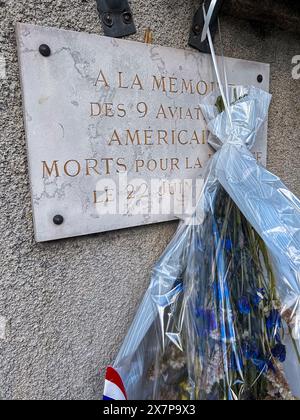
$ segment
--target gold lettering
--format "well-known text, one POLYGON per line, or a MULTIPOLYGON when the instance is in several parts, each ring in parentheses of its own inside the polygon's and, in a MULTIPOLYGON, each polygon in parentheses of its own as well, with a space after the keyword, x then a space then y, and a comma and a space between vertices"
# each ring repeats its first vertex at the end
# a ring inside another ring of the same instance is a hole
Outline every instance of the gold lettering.
POLYGON ((196 86, 196 91, 197 91, 199 95, 204 96, 208 93, 208 84, 204 81, 199 81, 196 86))
POLYGON ((195 165, 195 168, 200 168, 201 169, 202 168, 202 164, 201 163, 200 158, 197 158, 195 165))
POLYGON ((141 171, 139 170, 143 168, 145 164, 144 160, 136 160, 136 172, 137 172, 141 171))
POLYGON ((95 204, 99 203, 99 201, 97 199, 97 191, 93 191, 94 203, 95 204))
POLYGON ((91 175, 90 171, 93 170, 97 175, 101 175, 99 171, 97 170, 98 162, 96 159, 86 159, 86 176, 90 176, 91 175))
POLYGON ((55 175, 56 177, 60 177, 58 166, 58 161, 56 160, 52 162, 51 168, 50 169, 46 162, 47 161, 42 161, 43 165, 43 178, 51 177, 52 176, 52 172, 55 171, 55 175))
POLYGON ((258 162, 260 162, 262 159, 263 153, 261 152, 254 152, 254 155, 258 162))
POLYGON ((189 132, 186 130, 181 130, 178 134, 178 141, 181 145, 185 145, 188 144, 188 141, 185 141, 185 143, 182 139, 182 135, 185 134, 186 134, 189 132))
POLYGON ((137 86, 137 88, 138 86, 140 90, 144 90, 143 87, 143 86, 139 77, 137 73, 136 75, 133 82, 132 87, 132 89, 137 86))
POLYGON ((157 90, 161 90, 161 87, 163 92, 166 92, 166 79, 163 75, 161 78, 157 78, 156 76, 153 76, 153 89, 151 90, 155 91, 157 88, 157 90))
POLYGON ((113 162, 114 159, 112 158, 104 158, 100 160, 105 162, 106 170, 106 175, 110 175, 111 173, 110 166, 110 162, 113 162))
POLYGON ((97 79, 95 83, 95 87, 96 86, 101 83, 105 85, 103 86, 108 88, 110 87, 104 74, 102 70, 101 69, 97 79))
POLYGON ((119 88, 126 89, 130 88, 128 87, 130 86, 127 86, 123 85, 123 72, 119 72, 119 88))
POLYGON ((108 117, 114 117, 113 104, 114 103, 106 103, 105 106, 105 115, 108 117))
POLYGON ((100 116, 101 112, 101 105, 98 103, 91 103, 91 115, 89 116, 93 117, 100 116))
POLYGON ((148 170, 152 172, 156 170, 157 168, 157 161, 153 159, 152 159, 148 161, 147 166, 148 170), (152 170, 151 168, 152 166, 152 170))
POLYGON ((175 77, 171 77, 169 78, 170 86, 170 93, 178 93, 178 89, 177 84, 178 79, 175 77))
POLYGON ((117 106, 118 112, 118 116, 122 118, 124 118, 126 115, 127 114, 125 109, 125 105, 124 104, 120 104, 117 106))
POLYGON ((122 145, 119 135, 117 131, 118 130, 114 130, 112 137, 109 143, 107 144, 110 146, 111 146, 113 142, 117 142, 120 145, 122 145))
POLYGON ((194 140, 197 144, 201 144, 201 142, 199 138, 196 130, 192 132, 194 133, 193 134, 191 140, 191 144, 194 140))
POLYGON ((171 169, 173 172, 175 167, 178 171, 180 169, 179 166, 179 159, 177 158, 172 158, 171 161, 171 169))
POLYGON ((167 171, 168 169, 168 167, 169 159, 160 159, 160 169, 163 171, 167 171), (164 164, 165 162, 165 166, 164 164))
POLYGON ((149 146, 154 145, 153 140, 151 143, 153 132, 153 130, 144 130, 145 141, 144 144, 149 146))
POLYGON ((127 134, 126 146, 127 145, 129 144, 129 141, 131 141, 131 143, 133 146, 136 140, 137 144, 137 145, 141 145, 141 142, 139 130, 135 130, 133 135, 132 136, 131 130, 126 130, 127 134))
POLYGON ((163 116, 164 119, 167 119, 167 117, 166 113, 164 109, 164 107, 162 104, 159 109, 158 113, 156 117, 157 119, 161 116, 163 116))
POLYGON ((81 170, 81 166, 79 162, 76 160, 69 160, 65 163, 64 167, 64 171, 67 176, 72 177, 77 177, 79 174, 81 170), (77 168, 73 174, 71 174, 68 167, 71 165, 75 165, 77 168))
POLYGON ((168 144, 168 139, 167 141, 168 133, 166 130, 158 130, 158 145, 161 145, 162 141, 163 142, 166 144, 168 144))
POLYGON ((172 118, 173 119, 174 119, 177 113, 178 108, 176 107, 173 109, 172 107, 168 107, 170 114, 172 118))
POLYGON ((193 169, 193 168, 189 166, 189 159, 190 158, 186 157, 186 166, 185 164, 186 169, 193 169))
POLYGON ((113 202, 114 200, 113 194, 111 193, 112 189, 106 188, 105 189, 103 192, 95 191, 93 191, 94 203, 94 204, 98 204, 103 203, 113 202), (104 194, 105 198, 106 199, 98 199, 98 194, 101 194, 99 198, 103 197, 104 194))
POLYGON ((193 86, 193 80, 191 80, 187 81, 183 79, 182 82, 182 93, 186 93, 193 94, 195 93, 193 86))
POLYGON ((123 168, 123 170, 118 169, 117 171, 118 173, 123 172, 127 172, 127 164, 126 166, 124 158, 118 158, 117 161, 117 165, 119 168, 123 168))
POLYGON ((188 109, 186 113, 186 118, 191 118, 189 119, 193 120, 193 116, 191 111, 188 107, 188 109))
POLYGON ((197 115, 197 120, 199 120, 203 118, 204 118, 203 115, 202 111, 200 107, 196 108, 195 108, 197 115))
POLYGON ((195 165, 190 165, 190 161, 188 157, 186 159, 186 169, 193 169, 200 168, 200 169, 202 168, 202 164, 201 163, 200 158, 197 158, 194 164, 195 165))
POLYGON ((176 131, 174 130, 172 130, 172 145, 175 145, 176 143, 176 131))

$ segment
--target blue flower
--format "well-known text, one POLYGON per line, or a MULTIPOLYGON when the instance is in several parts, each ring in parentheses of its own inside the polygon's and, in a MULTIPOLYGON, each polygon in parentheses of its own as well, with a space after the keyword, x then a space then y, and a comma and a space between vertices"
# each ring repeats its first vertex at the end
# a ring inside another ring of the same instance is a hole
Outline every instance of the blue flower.
POLYGON ((259 350, 255 342, 252 342, 246 341, 242 344, 242 348, 243 354, 246 360, 257 359, 259 358, 259 350))
POLYGON ((200 326, 203 328, 198 328, 198 332, 200 332, 200 329, 204 330, 203 331, 203 332, 207 332, 209 333, 216 330, 218 328, 216 316, 215 312, 212 310, 206 310, 200 308, 196 310, 196 314, 197 318, 200 318, 204 325, 200 326))
POLYGON ((270 314, 266 321, 266 325, 268 330, 272 330, 274 329, 281 328, 282 326, 282 324, 281 317, 278 311, 273 309, 274 310, 271 310, 270 314))
POLYGON ((255 294, 252 299, 254 305, 258 307, 263 300, 264 300, 265 294, 265 290, 264 288, 260 288, 258 289, 257 289, 255 294))
POLYGON ((225 249, 228 251, 232 251, 233 245, 231 239, 226 239, 225 242, 225 249))
POLYGON ((249 315, 251 311, 251 308, 249 300, 245 295, 238 300, 238 308, 240 313, 244 315, 249 315))
POLYGON ((286 347, 282 344, 277 344, 272 350, 272 354, 274 358, 278 359, 281 363, 283 363, 285 362, 287 353, 286 352, 286 347))
POLYGON ((271 359, 270 361, 269 359, 268 364, 268 370, 270 370, 275 374, 276 374, 276 370, 274 365, 271 359))
POLYGON ((257 359, 253 359, 252 361, 255 366, 259 372, 260 373, 267 373, 269 369, 269 362, 263 359, 259 359, 259 358, 257 359))

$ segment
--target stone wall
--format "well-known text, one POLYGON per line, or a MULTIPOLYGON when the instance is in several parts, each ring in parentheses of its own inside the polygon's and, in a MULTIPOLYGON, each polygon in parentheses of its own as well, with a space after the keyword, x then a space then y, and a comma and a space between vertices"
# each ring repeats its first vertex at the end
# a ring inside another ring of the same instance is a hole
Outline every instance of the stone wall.
MULTIPOLYGON (((102 381, 105 366, 113 361, 148 283, 152 266, 167 244, 176 229, 175 222, 37 245, 33 238, 32 214, 27 169, 27 164, 15 35, 15 22, 33 23, 102 34, 94 0, 1 0, 0 5, 0 53, 6 62, 6 78, 1 78, 0 115, 0 194, 1 198, 0 235, 0 399, 96 399, 101 397, 102 381)), ((269 168, 281 177, 294 192, 300 195, 300 117, 300 80, 292 80, 292 57, 300 54, 300 37, 296 35, 229 17, 223 17, 222 28, 225 54, 234 57, 271 63, 271 90, 274 96, 270 114, 269 147, 269 168)), ((132 4, 138 31, 133 38, 143 42, 145 29, 151 26, 155 43, 173 47, 186 48, 191 20, 198 2, 189 0, 132 0, 132 4)))
POLYGON ((223 10, 224 14, 259 22, 267 23, 285 30, 293 32, 300 33, 300 3, 293 0, 264 0, 263 2, 260 0, 224 0, 224 5, 223 10))

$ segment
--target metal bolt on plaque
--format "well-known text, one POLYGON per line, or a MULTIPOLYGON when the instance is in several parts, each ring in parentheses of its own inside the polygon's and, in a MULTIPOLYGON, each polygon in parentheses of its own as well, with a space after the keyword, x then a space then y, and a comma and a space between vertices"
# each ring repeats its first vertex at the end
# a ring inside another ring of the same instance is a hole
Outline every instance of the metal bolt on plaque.
POLYGON ((54 216, 53 221, 54 224, 58 226, 62 225, 64 221, 64 220, 63 216, 59 215, 55 215, 57 216, 54 216))
POLYGON ((40 54, 44 57, 49 57, 51 54, 51 50, 49 46, 45 44, 41 44, 43 45, 40 45, 39 50, 40 54))
POLYGON ((262 83, 263 81, 263 75, 258 75, 257 79, 258 83, 262 83))

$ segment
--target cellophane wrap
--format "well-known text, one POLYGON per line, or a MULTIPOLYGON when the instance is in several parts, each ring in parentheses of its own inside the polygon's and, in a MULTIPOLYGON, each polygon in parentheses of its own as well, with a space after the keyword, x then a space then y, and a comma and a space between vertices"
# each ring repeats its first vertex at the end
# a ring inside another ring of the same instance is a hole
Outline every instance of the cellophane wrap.
POLYGON ((223 111, 218 107, 219 93, 215 92, 207 96, 201 106, 210 132, 209 142, 217 150, 208 166, 203 189, 194 213, 181 223, 175 236, 153 270, 151 282, 123 345, 112 368, 122 392, 117 395, 111 389, 113 379, 107 377, 105 393, 111 399, 149 400, 236 400, 293 399, 300 396, 300 361, 299 357, 300 317, 300 202, 277 177, 260 165, 251 153, 257 135, 267 118, 271 97, 268 93, 253 87, 230 88, 230 112, 223 111))

